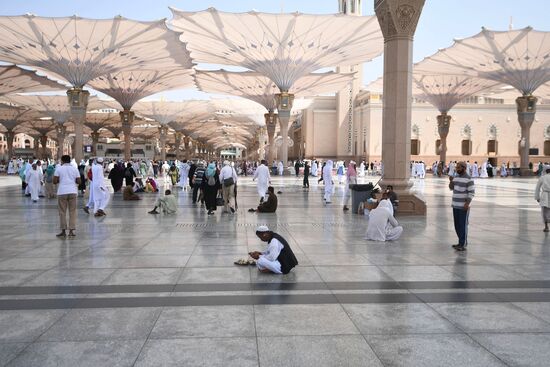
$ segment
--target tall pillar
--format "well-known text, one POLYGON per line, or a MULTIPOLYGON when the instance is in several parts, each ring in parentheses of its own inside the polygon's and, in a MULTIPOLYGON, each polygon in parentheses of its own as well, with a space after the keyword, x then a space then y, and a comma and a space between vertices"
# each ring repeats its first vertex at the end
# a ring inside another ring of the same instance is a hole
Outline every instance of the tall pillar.
POLYGON ((275 95, 276 100, 277 104, 279 124, 280 126, 280 131, 282 139, 281 151, 281 155, 280 159, 285 167, 288 165, 288 129, 291 111, 294 99, 294 95, 287 92, 289 91, 281 91, 281 93, 275 95))
POLYGON ((38 135, 31 135, 31 136, 33 139, 33 152, 34 158, 40 158, 40 151, 39 147, 40 143, 39 144, 40 136, 38 135))
POLYGON ((190 137, 186 136, 184 137, 183 138, 183 143, 184 159, 190 160, 188 159, 192 158, 192 155, 190 151, 190 141, 191 141, 190 137))
POLYGON ((164 126, 159 127, 159 138, 161 153, 161 160, 164 161, 166 160, 166 142, 168 130, 168 127, 163 125, 164 126))
POLYGON ((451 116, 446 113, 447 112, 443 112, 437 116, 438 131, 440 138, 440 162, 443 162, 444 166, 446 162, 447 138, 449 131, 451 119, 451 116))
POLYGON ((258 147, 259 151, 258 153, 258 157, 260 161, 266 158, 265 149, 266 129, 267 128, 260 128, 258 134, 258 147))
POLYGON ((14 133, 13 129, 7 129, 7 132, 5 133, 7 141, 8 159, 11 159, 14 155, 13 142, 14 144, 15 132, 14 133))
POLYGON ((410 143, 412 90, 413 37, 425 0, 375 0, 374 7, 384 38, 383 110, 382 119, 382 141, 383 185, 391 184, 400 195, 400 214, 425 214, 426 210, 425 202, 408 192, 411 186, 409 182, 410 143))
POLYGON ((92 154, 93 156, 97 156, 97 146, 99 142, 100 133, 97 131, 93 131, 90 135, 92 139, 92 154))
POLYGON ((60 124, 56 125, 57 146, 57 160, 61 160, 63 153, 64 144, 66 136, 66 127, 60 124))
POLYGON ((40 143, 42 147, 41 155, 41 159, 47 159, 48 157, 47 150, 47 146, 48 136, 46 135, 41 135, 39 138, 40 143))
POLYGON ((181 156, 180 149, 182 143, 183 135, 181 132, 177 131, 176 132, 174 136, 175 145, 176 157, 177 160, 181 160, 181 156))
POLYGON ((88 102, 89 92, 80 88, 75 87, 67 91, 67 94, 70 107, 72 121, 74 125, 74 147, 73 154, 76 161, 79 162, 83 159, 83 125, 85 118, 88 102))
POLYGON ((128 110, 124 110, 119 112, 120 117, 122 126, 122 130, 124 134, 124 157, 125 161, 131 161, 131 132, 135 115, 133 111, 128 110))
POLYGON ((276 115, 272 111, 269 113, 264 115, 265 119, 267 133, 268 139, 268 145, 269 145, 266 159, 269 165, 274 160, 275 152, 275 146, 274 141, 276 126, 276 115))
POLYGON ((518 119, 521 129, 520 154, 520 175, 524 176, 528 176, 532 174, 531 170, 529 168, 529 159, 530 137, 530 129, 535 118, 537 98, 531 95, 519 97, 516 100, 518 119))

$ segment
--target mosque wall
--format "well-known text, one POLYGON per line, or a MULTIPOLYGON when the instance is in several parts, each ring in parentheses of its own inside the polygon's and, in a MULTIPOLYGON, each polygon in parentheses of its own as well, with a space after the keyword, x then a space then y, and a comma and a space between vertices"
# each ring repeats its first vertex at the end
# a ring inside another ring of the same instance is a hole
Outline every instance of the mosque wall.
MULTIPOLYGON (((519 157, 518 150, 520 133, 515 104, 459 104, 449 112, 452 118, 449 134, 447 140, 447 160, 459 160, 482 161, 488 158, 499 164, 510 162, 511 167, 515 162, 519 167, 519 157), (496 153, 492 153, 488 149, 494 139, 496 143, 496 153), (469 156, 462 153, 463 145, 467 148, 471 147, 469 156)), ((341 158, 338 149, 337 129, 338 125, 336 110, 330 100, 336 101, 336 97, 318 97, 304 114, 303 125, 305 129, 305 158, 341 158)), ((356 160, 377 161, 381 160, 382 116, 382 100, 370 97, 371 99, 360 98, 356 101, 354 111, 354 148, 352 157, 356 160)), ((439 112, 428 103, 416 102, 413 105, 411 127, 411 138, 419 141, 419 154, 410 156, 414 160, 422 160, 430 164, 439 159, 438 149, 437 116, 439 112)), ((530 159, 535 163, 541 161, 550 161, 550 156, 544 156, 544 141, 550 139, 550 105, 538 105, 536 119, 531 129, 531 142, 530 147, 538 149, 538 155, 532 155, 530 159)))

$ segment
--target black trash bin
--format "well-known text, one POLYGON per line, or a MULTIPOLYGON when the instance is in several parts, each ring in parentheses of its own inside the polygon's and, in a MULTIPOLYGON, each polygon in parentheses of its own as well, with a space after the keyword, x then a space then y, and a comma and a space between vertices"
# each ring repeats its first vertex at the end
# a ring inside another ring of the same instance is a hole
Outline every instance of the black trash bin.
POLYGON ((373 192, 374 186, 371 182, 367 184, 352 184, 350 185, 352 204, 352 213, 357 214, 360 203, 366 201, 371 195, 372 190, 373 192))

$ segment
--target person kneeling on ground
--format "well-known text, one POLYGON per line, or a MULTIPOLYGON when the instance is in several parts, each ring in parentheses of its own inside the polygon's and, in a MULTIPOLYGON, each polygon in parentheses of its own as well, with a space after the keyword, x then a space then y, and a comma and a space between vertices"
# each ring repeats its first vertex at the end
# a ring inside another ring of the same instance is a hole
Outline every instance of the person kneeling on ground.
POLYGON ((143 182, 142 179, 143 178, 136 178, 134 184, 133 189, 134 193, 143 192, 144 192, 145 187, 143 182))
POLYGON ((158 191, 157 186, 157 185, 154 179, 150 177, 146 180, 145 191, 146 192, 151 193, 149 192, 153 192, 153 193, 158 191))
POLYGON ((256 231, 256 236, 262 241, 268 243, 267 251, 262 252, 255 251, 248 254, 255 260, 259 271, 264 273, 287 274, 298 264, 297 260, 287 241, 280 235, 269 230, 268 226, 259 226, 256 231))
POLYGON ((376 241, 393 241, 399 238, 403 231, 403 227, 399 225, 393 214, 393 207, 390 200, 384 199, 386 200, 381 200, 376 208, 370 211, 366 237, 367 240, 376 241))
POLYGON ((260 204, 256 209, 253 208, 249 209, 249 212, 256 212, 269 213, 273 213, 277 210, 278 200, 276 195, 274 192, 274 188, 271 186, 268 187, 267 196, 267 200, 261 203, 260 204))
POLYGON ((176 214, 177 212, 177 203, 176 199, 174 195, 172 195, 171 190, 165 190, 165 197, 159 197, 155 203, 155 206, 152 211, 149 212, 149 214, 161 214, 157 210, 157 208, 160 208, 163 214, 167 215, 176 214))
POLYGON ((132 186, 128 185, 127 187, 126 185, 123 191, 123 200, 125 201, 140 200, 140 198, 136 193, 135 195, 134 190, 132 186))

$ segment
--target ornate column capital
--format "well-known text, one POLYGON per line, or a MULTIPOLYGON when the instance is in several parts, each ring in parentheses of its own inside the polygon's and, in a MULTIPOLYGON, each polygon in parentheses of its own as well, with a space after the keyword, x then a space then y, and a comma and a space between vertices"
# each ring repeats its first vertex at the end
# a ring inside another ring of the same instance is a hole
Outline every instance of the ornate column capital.
POLYGON ((119 114, 122 126, 125 127, 131 127, 133 123, 135 115, 136 114, 132 111, 128 110, 122 110, 124 111, 120 111, 119 114))
POLYGON ((405 39, 412 40, 414 35, 425 0, 375 0, 374 6, 377 17, 381 27, 385 42, 395 39, 405 39))
POLYGON ((534 120, 536 112, 536 106, 538 99, 533 96, 521 96, 516 99, 516 103, 518 116, 518 121, 521 127, 525 129, 526 128, 530 128, 534 120))

